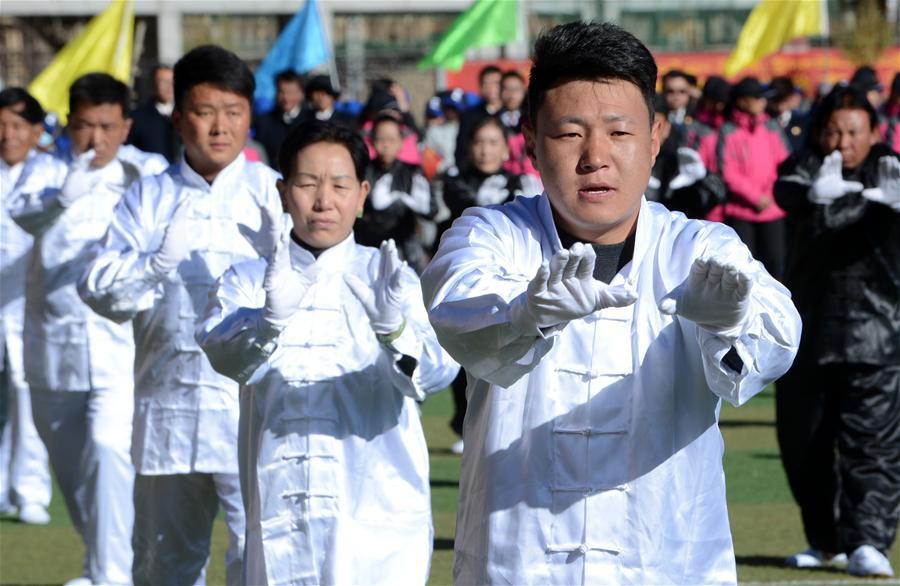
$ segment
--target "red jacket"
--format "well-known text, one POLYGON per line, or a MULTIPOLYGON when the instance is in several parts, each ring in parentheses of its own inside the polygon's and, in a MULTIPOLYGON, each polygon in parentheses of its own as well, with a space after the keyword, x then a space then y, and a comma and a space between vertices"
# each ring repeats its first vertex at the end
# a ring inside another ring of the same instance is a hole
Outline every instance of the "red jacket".
POLYGON ((717 167, 729 191, 728 200, 725 206, 725 217, 754 222, 767 222, 783 218, 786 213, 774 202, 773 187, 777 177, 777 166, 789 156, 788 142, 779 124, 764 114, 757 116, 735 110, 728 121, 719 130, 716 151, 717 167), (758 210, 757 205, 765 197, 772 202, 762 211, 758 210))

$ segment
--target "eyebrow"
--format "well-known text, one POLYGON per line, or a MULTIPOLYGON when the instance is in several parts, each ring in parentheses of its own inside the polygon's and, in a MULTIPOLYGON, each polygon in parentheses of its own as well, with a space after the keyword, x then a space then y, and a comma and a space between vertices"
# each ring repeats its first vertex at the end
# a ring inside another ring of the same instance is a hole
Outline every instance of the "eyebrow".
MULTIPOLYGON (((588 127, 588 124, 583 117, 572 115, 568 115, 560 118, 557 122, 557 124, 563 124, 570 123, 588 127)), ((621 114, 607 114, 602 117, 602 121, 606 123, 623 122, 633 122, 631 117, 621 114)))
MULTIPOLYGON (((305 176, 310 177, 317 180, 319 179, 319 174, 297 170, 296 175, 301 175, 305 176)), ((330 177, 334 180, 352 179, 352 176, 344 174, 346 175, 337 175, 330 177)))

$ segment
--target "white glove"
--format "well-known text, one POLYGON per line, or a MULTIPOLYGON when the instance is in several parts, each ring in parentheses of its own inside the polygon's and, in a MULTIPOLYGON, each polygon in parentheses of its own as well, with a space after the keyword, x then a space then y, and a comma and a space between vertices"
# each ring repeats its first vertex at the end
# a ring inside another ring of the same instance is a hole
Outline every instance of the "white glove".
POLYGON ((859 192, 863 190, 863 184, 855 181, 845 181, 842 176, 842 154, 838 151, 834 151, 825 158, 808 193, 809 200, 813 203, 826 205, 849 193, 859 192))
POLYGON ((862 190, 862 196, 868 200, 886 205, 890 207, 895 211, 900 212, 900 160, 892 156, 884 156, 879 158, 877 178, 877 187, 862 190))
POLYGON ((661 183, 659 179, 651 175, 648 181, 648 188, 651 189, 658 189, 661 187, 661 183))
POLYGON ((95 151, 91 149, 78 156, 71 164, 57 199, 60 206, 64 208, 70 207, 76 200, 92 191, 99 181, 100 177, 99 173, 90 166, 95 156, 95 151))
POLYGON ((383 210, 387 208, 400 198, 400 193, 392 191, 393 177, 389 172, 377 180, 372 187, 369 197, 373 209, 378 210, 383 210))
POLYGON ((734 338, 739 336, 750 305, 750 293, 753 283, 747 275, 735 266, 716 258, 697 258, 691 267, 688 277, 660 301, 659 308, 662 313, 669 315, 677 314, 718 335, 734 338))
POLYGON ((290 253, 290 230, 284 229, 276 241, 265 272, 263 286, 266 296, 263 312, 263 318, 267 324, 277 331, 283 331, 299 308, 305 293, 314 281, 318 271, 315 268, 301 272, 294 269, 291 262, 290 253))
POLYGON ((623 307, 633 304, 637 298, 637 293, 630 284, 611 286, 592 278, 596 257, 593 247, 582 243, 575 243, 569 250, 561 249, 548 262, 544 261, 527 288, 525 296, 525 303, 528 312, 540 328, 550 327, 584 317, 596 311, 611 307, 623 307))
POLYGON ((265 206, 260 206, 260 226, 257 230, 247 224, 237 223, 238 230, 260 257, 267 257, 273 253, 276 245, 281 239, 285 229, 284 214, 280 209, 271 209, 265 206))
POLYGON ((669 190, 677 190, 692 185, 706 177, 707 171, 698 152, 688 147, 679 147, 677 150, 677 156, 679 173, 669 182, 669 190))
POLYGON ((509 191, 507 187, 507 180, 505 176, 501 174, 497 174, 486 179, 480 186, 476 195, 476 205, 481 206, 493 205, 501 203, 509 197, 509 191))
POLYGON ((180 203, 171 216, 160 247, 150 260, 149 266, 152 272, 159 278, 163 278, 178 267, 181 261, 188 257, 191 251, 191 236, 188 230, 188 219, 192 206, 191 198, 187 198, 180 203))
POLYGON ((400 261, 394 241, 392 239, 382 243, 379 250, 380 254, 378 259, 373 259, 373 263, 378 261, 377 277, 371 288, 354 274, 346 274, 344 278, 350 290, 362 305, 369 319, 373 331, 379 335, 395 334, 405 325, 401 307, 407 293, 402 283, 402 272, 407 263, 400 261))

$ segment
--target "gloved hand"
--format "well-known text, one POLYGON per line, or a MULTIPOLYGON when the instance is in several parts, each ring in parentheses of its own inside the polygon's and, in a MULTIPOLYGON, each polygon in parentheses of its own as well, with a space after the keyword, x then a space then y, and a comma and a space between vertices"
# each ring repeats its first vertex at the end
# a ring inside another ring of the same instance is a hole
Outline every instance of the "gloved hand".
POLYGON ((651 175, 648 181, 648 188, 651 189, 658 189, 661 187, 661 183, 659 179, 651 175))
POLYGON ((393 174, 387 173, 373 183, 369 198, 372 208, 379 211, 387 208, 400 198, 400 192, 396 192, 392 191, 393 179, 393 174))
POLYGON ((244 238, 254 249, 260 257, 267 257, 273 253, 276 245, 281 239, 285 229, 284 214, 281 209, 271 209, 262 205, 259 209, 261 218, 259 228, 255 229, 248 225, 241 223, 237 224, 238 230, 244 238))
POLYGON ((95 156, 95 151, 91 149, 78 156, 71 164, 57 199, 60 206, 67 209, 79 198, 91 192, 96 186, 99 181, 99 174, 90 166, 95 156))
POLYGON ((317 273, 315 268, 301 272, 295 270, 292 265, 290 257, 290 230, 285 228, 279 236, 268 262, 264 278, 263 287, 266 294, 266 298, 263 310, 263 318, 267 324, 279 332, 284 330, 300 306, 305 293, 314 281, 317 273))
POLYGON ((669 315, 677 314, 693 322, 714 334, 735 338, 740 335, 742 325, 749 310, 752 282, 749 277, 737 267, 714 257, 695 259, 686 279, 660 301, 659 308, 662 313, 669 315))
POLYGON ((408 293, 402 282, 402 272, 407 263, 400 261, 394 241, 392 239, 382 243, 379 250, 379 258, 372 261, 378 262, 377 277, 371 288, 354 274, 347 274, 344 278, 350 290, 363 306, 374 332, 379 335, 394 334, 401 330, 405 323, 401 308, 404 300, 408 293))
POLYGON ((877 187, 864 189, 861 195, 868 200, 886 205, 890 207, 895 211, 900 212, 900 160, 892 156, 884 156, 879 158, 877 178, 877 187))
POLYGON ((191 248, 190 235, 188 229, 188 219, 192 206, 191 198, 187 198, 180 203, 171 216, 160 247, 150 260, 149 266, 151 270, 158 278, 162 279, 171 272, 190 254, 191 248))
POLYGON ((525 296, 526 309, 539 328, 550 327, 584 317, 598 310, 613 307, 623 307, 633 304, 637 298, 637 293, 630 284, 611 286, 592 278, 596 257, 593 247, 582 243, 575 243, 569 250, 561 249, 548 262, 544 261, 527 288, 525 296))
POLYGON ((680 146, 677 150, 677 156, 679 172, 669 183, 669 190, 677 190, 692 185, 706 177, 707 171, 698 152, 690 148, 680 146))
POLYGON ((503 202, 509 197, 509 193, 506 176, 500 174, 496 174, 486 179, 480 186, 476 195, 476 205, 483 206, 498 204, 503 202))
POLYGON ((863 190, 863 184, 855 181, 845 181, 842 176, 842 154, 838 151, 834 151, 825 158, 808 193, 808 197, 810 201, 817 204, 826 205, 849 193, 859 192, 863 190))

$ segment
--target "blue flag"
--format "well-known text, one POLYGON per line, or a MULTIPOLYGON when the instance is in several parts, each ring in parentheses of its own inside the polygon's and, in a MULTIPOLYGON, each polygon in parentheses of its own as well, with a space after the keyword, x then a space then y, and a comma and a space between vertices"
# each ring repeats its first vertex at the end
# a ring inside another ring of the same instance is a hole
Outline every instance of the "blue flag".
POLYGON ((255 74, 256 88, 254 96, 254 107, 259 112, 270 111, 274 106, 276 90, 274 77, 282 71, 291 69, 301 74, 311 70, 330 59, 330 51, 323 26, 315 0, 306 0, 305 5, 295 14, 281 33, 265 58, 258 67, 255 74))

